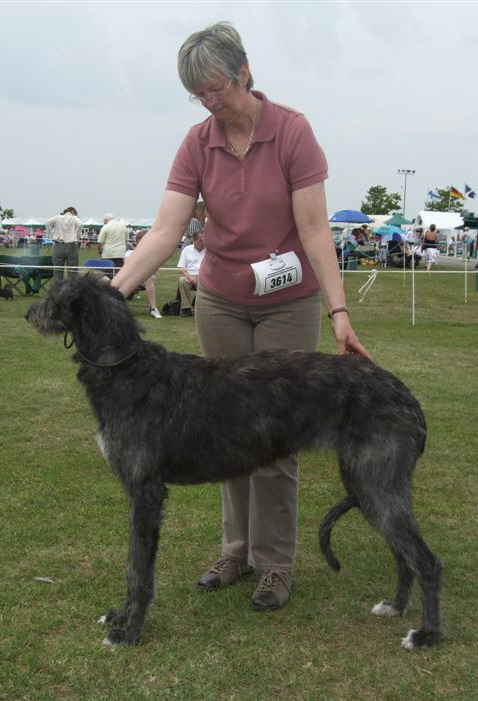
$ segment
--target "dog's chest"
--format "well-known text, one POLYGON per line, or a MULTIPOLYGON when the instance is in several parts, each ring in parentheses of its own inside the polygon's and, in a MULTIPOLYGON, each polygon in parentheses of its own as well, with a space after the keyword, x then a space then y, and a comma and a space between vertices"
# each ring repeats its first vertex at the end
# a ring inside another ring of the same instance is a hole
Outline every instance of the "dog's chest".
POLYGON ((106 461, 110 462, 108 446, 108 442, 105 436, 99 430, 96 435, 96 441, 99 448, 102 454, 106 461))

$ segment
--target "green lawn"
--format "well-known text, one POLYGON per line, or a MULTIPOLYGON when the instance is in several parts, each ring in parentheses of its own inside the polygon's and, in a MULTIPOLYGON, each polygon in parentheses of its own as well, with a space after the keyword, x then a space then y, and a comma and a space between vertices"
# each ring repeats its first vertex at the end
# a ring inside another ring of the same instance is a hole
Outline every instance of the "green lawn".
MULTIPOLYGON (((151 608, 140 647, 111 649, 100 644, 105 632, 95 621, 107 608, 122 603, 129 514, 120 486, 99 454, 94 439, 95 426, 83 391, 75 378, 75 368, 61 338, 42 338, 23 320, 31 299, 16 296, 13 303, 0 298, 2 411, 0 419, 1 493, 0 698, 10 701, 103 700, 258 701, 276 699, 291 701, 442 701, 478 699, 477 630, 477 434, 478 300, 474 272, 468 275, 468 303, 464 302, 463 274, 416 274, 416 326, 411 325, 411 276, 392 270, 381 271, 362 304, 358 292, 371 270, 360 270, 344 276, 354 326, 378 363, 400 376, 420 399, 429 424, 429 443, 415 475, 415 507, 426 539, 445 563, 442 598, 445 638, 435 649, 410 652, 400 649, 400 638, 420 621, 419 592, 407 618, 380 619, 369 614, 372 605, 393 592, 395 575, 391 557, 381 538, 354 511, 343 518, 334 531, 334 547, 343 566, 339 574, 327 567, 318 549, 317 528, 324 513, 343 493, 333 455, 307 454, 301 459, 300 529, 293 597, 283 611, 259 615, 248 608, 257 575, 213 594, 196 589, 195 580, 220 553, 220 491, 217 485, 170 489, 158 563, 157 597, 151 608), (34 577, 52 577, 54 584, 37 581, 34 577)), ((178 351, 200 352, 192 318, 150 319, 143 293, 130 304, 144 326, 146 337, 178 351)), ((176 272, 158 273, 158 307, 176 294, 176 272)), ((335 345, 324 313, 322 350, 333 351, 335 345)))

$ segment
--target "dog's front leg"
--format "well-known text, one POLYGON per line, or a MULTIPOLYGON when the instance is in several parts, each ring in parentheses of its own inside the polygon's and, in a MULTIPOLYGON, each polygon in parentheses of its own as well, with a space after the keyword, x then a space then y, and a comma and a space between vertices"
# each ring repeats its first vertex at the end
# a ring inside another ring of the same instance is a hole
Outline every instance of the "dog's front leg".
POLYGON ((164 484, 147 482, 139 486, 135 485, 132 490, 130 520, 130 540, 129 565, 127 577, 128 589, 126 601, 123 611, 119 614, 110 613, 105 620, 113 626, 105 642, 109 644, 117 644, 122 643, 133 644, 138 643, 148 607, 154 595, 154 575, 163 500, 168 493, 164 484))

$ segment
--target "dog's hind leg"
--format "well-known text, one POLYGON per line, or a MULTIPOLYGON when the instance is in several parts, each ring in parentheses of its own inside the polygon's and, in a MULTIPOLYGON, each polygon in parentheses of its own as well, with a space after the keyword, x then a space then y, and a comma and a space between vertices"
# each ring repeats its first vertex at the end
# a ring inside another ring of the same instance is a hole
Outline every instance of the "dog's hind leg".
MULTIPOLYGON (((407 649, 424 646, 430 646, 438 642, 441 636, 441 626, 439 608, 439 595, 442 565, 421 537, 407 498, 392 494, 385 495, 382 491, 380 495, 375 494, 373 500, 365 499, 361 504, 362 511, 367 518, 379 531, 384 537, 396 558, 399 576, 397 592, 394 599, 389 603, 389 614, 396 610, 398 614, 405 613, 414 576, 418 579, 422 592, 423 611, 422 618, 422 627, 418 630, 412 630, 401 644, 407 649)), ((386 613, 387 602, 375 606, 374 614, 386 613)))
POLYGON ((345 442, 340 457, 340 472, 347 492, 357 497, 363 515, 383 536, 395 557, 398 570, 398 585, 395 597, 374 607, 373 613, 393 615, 405 613, 414 576, 421 586, 423 606, 422 625, 419 630, 412 630, 401 644, 407 649, 436 644, 441 636, 441 626, 439 606, 439 595, 442 565, 421 537, 411 506, 410 487, 415 464, 421 452, 420 442, 411 440, 409 434, 389 434, 388 441, 377 446, 373 442, 365 443, 354 450, 345 442))
POLYGON ((397 568, 397 589, 393 599, 381 601, 372 608, 372 614, 379 616, 398 616, 406 614, 409 606, 414 577, 412 570, 409 567, 405 559, 399 552, 392 549, 392 553, 395 559, 397 568))
POLYGON ((422 538, 418 536, 410 559, 421 587, 423 611, 422 618, 422 627, 418 630, 410 630, 402 642, 403 647, 410 650, 419 647, 432 646, 440 640, 442 632, 439 604, 439 596, 441 579, 442 563, 430 550, 422 538))
POLYGON ((115 644, 124 643, 133 644, 138 642, 144 622, 148 607, 154 595, 154 577, 155 565, 162 511, 162 504, 167 494, 166 486, 162 483, 156 483, 146 482, 140 486, 134 485, 132 492, 130 519, 130 540, 129 567, 127 577, 128 588, 126 601, 122 611, 118 613, 110 612, 106 617, 105 622, 111 625, 112 629, 104 642, 108 644, 115 644))

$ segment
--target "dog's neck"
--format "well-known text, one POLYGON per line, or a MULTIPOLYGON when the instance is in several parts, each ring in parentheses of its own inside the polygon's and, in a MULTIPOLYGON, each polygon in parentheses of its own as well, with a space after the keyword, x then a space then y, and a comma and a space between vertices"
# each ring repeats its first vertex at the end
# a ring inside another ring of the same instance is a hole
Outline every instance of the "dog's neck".
POLYGON ((117 348, 111 347, 106 347, 98 349, 95 358, 90 358, 81 351, 73 335, 70 341, 68 341, 68 334, 65 332, 64 341, 64 348, 70 349, 74 343, 76 346, 77 354, 81 360, 90 365, 100 368, 109 368, 118 366, 130 359, 139 351, 139 343, 132 350, 119 352, 117 348))
MULTIPOLYGON (((133 357, 138 352, 139 348, 135 347, 130 353, 119 358, 115 359, 111 361, 95 361, 87 357, 77 348, 77 355, 79 355, 82 360, 88 364, 98 368, 110 368, 118 366, 124 363, 133 357)), ((104 354, 107 355, 115 349, 103 349, 104 354)))

